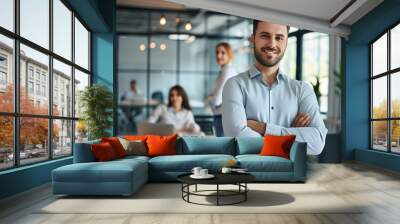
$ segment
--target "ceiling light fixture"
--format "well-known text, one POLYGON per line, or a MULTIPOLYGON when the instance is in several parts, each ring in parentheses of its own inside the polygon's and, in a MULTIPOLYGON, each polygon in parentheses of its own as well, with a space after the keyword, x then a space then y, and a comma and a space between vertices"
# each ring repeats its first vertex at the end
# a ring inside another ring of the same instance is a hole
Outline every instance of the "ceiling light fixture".
POLYGON ((171 34, 167 37, 171 40, 187 40, 190 36, 191 35, 185 34, 171 34))
POLYGON ((155 42, 151 42, 150 45, 151 50, 152 49, 156 48, 156 43, 155 42))
POLYGON ((166 50, 166 44, 165 43, 161 43, 160 46, 160 50, 162 51, 166 50))
POLYGON ((186 26, 184 27, 186 31, 190 31, 192 28, 192 26, 190 22, 188 22, 184 25, 186 26))
POLYGON ((160 25, 164 26, 165 25, 167 21, 165 16, 163 15, 161 15, 160 20, 160 25))
POLYGON ((146 48, 145 44, 140 44, 139 46, 139 50, 143 52, 143 50, 144 52, 146 48))

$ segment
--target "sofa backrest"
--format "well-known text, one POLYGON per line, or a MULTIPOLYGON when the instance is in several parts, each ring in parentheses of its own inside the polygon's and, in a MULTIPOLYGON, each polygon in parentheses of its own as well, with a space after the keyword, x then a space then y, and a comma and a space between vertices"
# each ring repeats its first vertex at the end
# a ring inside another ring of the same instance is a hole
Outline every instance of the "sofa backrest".
POLYGON ((73 163, 78 163, 95 162, 96 160, 91 150, 91 145, 100 143, 100 140, 92 140, 94 141, 90 141, 79 143, 75 143, 74 148, 73 159, 73 163))
POLYGON ((177 154, 187 154, 191 155, 202 154, 220 154, 235 155, 235 139, 231 137, 192 137, 186 136, 179 139, 177 143, 177 154))
POLYGON ((236 155, 251 154, 258 154, 260 153, 263 146, 263 143, 264 141, 262 137, 237 137, 236 140, 236 155))

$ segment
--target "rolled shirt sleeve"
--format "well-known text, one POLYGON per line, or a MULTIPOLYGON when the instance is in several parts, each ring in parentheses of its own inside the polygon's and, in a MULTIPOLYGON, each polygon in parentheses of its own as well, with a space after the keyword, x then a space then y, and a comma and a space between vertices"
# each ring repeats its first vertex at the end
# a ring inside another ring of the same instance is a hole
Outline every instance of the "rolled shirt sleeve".
POLYGON ((245 110, 244 101, 244 96, 243 91, 240 86, 238 82, 234 78, 230 78, 225 84, 223 89, 222 98, 222 120, 225 136, 242 137, 258 137, 262 136, 257 132, 247 127, 247 118, 245 110))

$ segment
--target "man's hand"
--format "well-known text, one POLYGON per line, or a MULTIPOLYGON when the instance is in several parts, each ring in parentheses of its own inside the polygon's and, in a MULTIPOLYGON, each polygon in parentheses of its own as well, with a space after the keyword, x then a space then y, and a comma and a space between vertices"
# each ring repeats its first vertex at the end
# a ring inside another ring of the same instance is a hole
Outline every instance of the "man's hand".
POLYGON ((247 126, 253 130, 259 133, 263 136, 264 136, 266 128, 266 124, 262 122, 260 122, 253 120, 247 120, 247 126))
POLYGON ((294 127, 308 127, 310 125, 311 121, 311 116, 306 113, 302 112, 301 112, 299 113, 298 113, 293 122, 291 126, 294 127))

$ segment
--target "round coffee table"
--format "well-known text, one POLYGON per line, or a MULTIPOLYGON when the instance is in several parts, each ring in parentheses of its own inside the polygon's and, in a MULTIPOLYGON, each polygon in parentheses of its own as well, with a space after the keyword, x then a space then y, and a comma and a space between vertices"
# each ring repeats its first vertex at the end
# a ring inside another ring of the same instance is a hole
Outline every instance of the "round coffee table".
POLYGON ((219 173, 213 174, 215 177, 211 179, 194 179, 190 177, 191 173, 187 174, 178 175, 177 180, 182 183, 182 199, 189 203, 203 205, 217 205, 217 206, 238 204, 247 201, 247 193, 249 190, 246 184, 255 180, 255 178, 253 175, 246 173, 231 173, 225 174, 219 173), (190 196, 216 197, 216 204, 207 204, 197 203, 190 200, 190 196), (239 200, 229 203, 220 203, 221 197, 231 197, 234 196, 240 196, 239 200), (216 185, 216 190, 198 190, 196 185, 216 185), (237 190, 228 190, 220 189, 220 185, 234 185, 238 186, 237 190), (190 191, 190 186, 195 185, 195 191, 190 191), (215 192, 215 194, 206 194, 204 193, 215 192))

